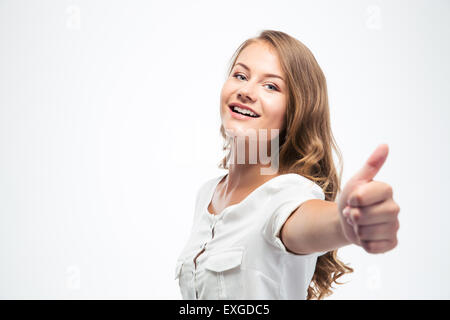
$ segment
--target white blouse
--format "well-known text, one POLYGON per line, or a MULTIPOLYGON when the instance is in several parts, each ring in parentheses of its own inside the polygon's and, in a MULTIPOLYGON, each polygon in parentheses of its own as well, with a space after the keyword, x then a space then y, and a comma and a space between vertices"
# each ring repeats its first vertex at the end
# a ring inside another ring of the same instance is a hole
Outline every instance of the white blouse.
POLYGON ((281 228, 292 212, 308 199, 325 199, 322 189, 312 181, 296 173, 283 174, 275 177, 258 187, 239 203, 228 206, 223 211, 216 215, 209 213, 208 208, 217 185, 227 173, 204 182, 197 193, 194 218, 190 236, 176 263, 175 278, 179 280, 182 299, 306 299, 307 291, 315 269, 317 257, 326 252, 318 252, 306 255, 301 255, 288 252, 279 237, 281 228))

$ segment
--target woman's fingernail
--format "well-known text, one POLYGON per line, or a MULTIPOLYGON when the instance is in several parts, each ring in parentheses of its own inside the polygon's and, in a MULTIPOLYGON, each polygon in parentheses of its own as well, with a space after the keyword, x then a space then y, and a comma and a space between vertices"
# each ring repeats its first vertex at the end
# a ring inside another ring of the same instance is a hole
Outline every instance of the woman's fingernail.
POLYGON ((347 207, 343 210, 343 214, 345 217, 349 217, 350 212, 350 208, 348 207, 347 207))
POLYGON ((345 219, 348 221, 346 222, 353 226, 353 223, 351 219, 349 218, 345 219))

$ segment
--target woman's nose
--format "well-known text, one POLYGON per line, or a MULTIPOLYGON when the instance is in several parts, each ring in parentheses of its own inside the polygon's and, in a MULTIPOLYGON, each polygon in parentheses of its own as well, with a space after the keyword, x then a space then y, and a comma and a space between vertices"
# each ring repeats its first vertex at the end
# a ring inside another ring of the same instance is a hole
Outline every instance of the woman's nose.
POLYGON ((238 97, 240 98, 247 99, 253 101, 254 101, 254 89, 251 85, 247 83, 247 84, 242 86, 238 92, 238 97))

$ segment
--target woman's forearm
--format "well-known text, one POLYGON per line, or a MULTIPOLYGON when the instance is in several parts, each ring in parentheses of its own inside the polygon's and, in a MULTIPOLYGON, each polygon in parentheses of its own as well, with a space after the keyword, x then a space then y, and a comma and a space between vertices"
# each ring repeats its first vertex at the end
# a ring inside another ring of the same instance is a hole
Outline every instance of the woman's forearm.
POLYGON ((316 199, 312 199, 305 202, 292 213, 283 226, 280 233, 280 238, 287 249, 292 252, 298 254, 307 254, 322 251, 330 251, 352 243, 344 237, 338 210, 338 205, 334 202, 316 199))

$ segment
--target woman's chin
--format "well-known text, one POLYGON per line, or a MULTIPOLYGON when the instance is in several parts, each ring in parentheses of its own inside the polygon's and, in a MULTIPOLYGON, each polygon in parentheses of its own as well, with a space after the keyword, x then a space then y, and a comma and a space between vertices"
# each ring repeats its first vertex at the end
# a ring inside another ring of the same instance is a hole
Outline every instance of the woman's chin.
POLYGON ((246 123, 233 123, 233 121, 229 121, 231 122, 224 122, 223 125, 225 132, 229 133, 229 137, 230 136, 254 135, 253 134, 257 135, 259 131, 259 128, 248 124, 246 123))

